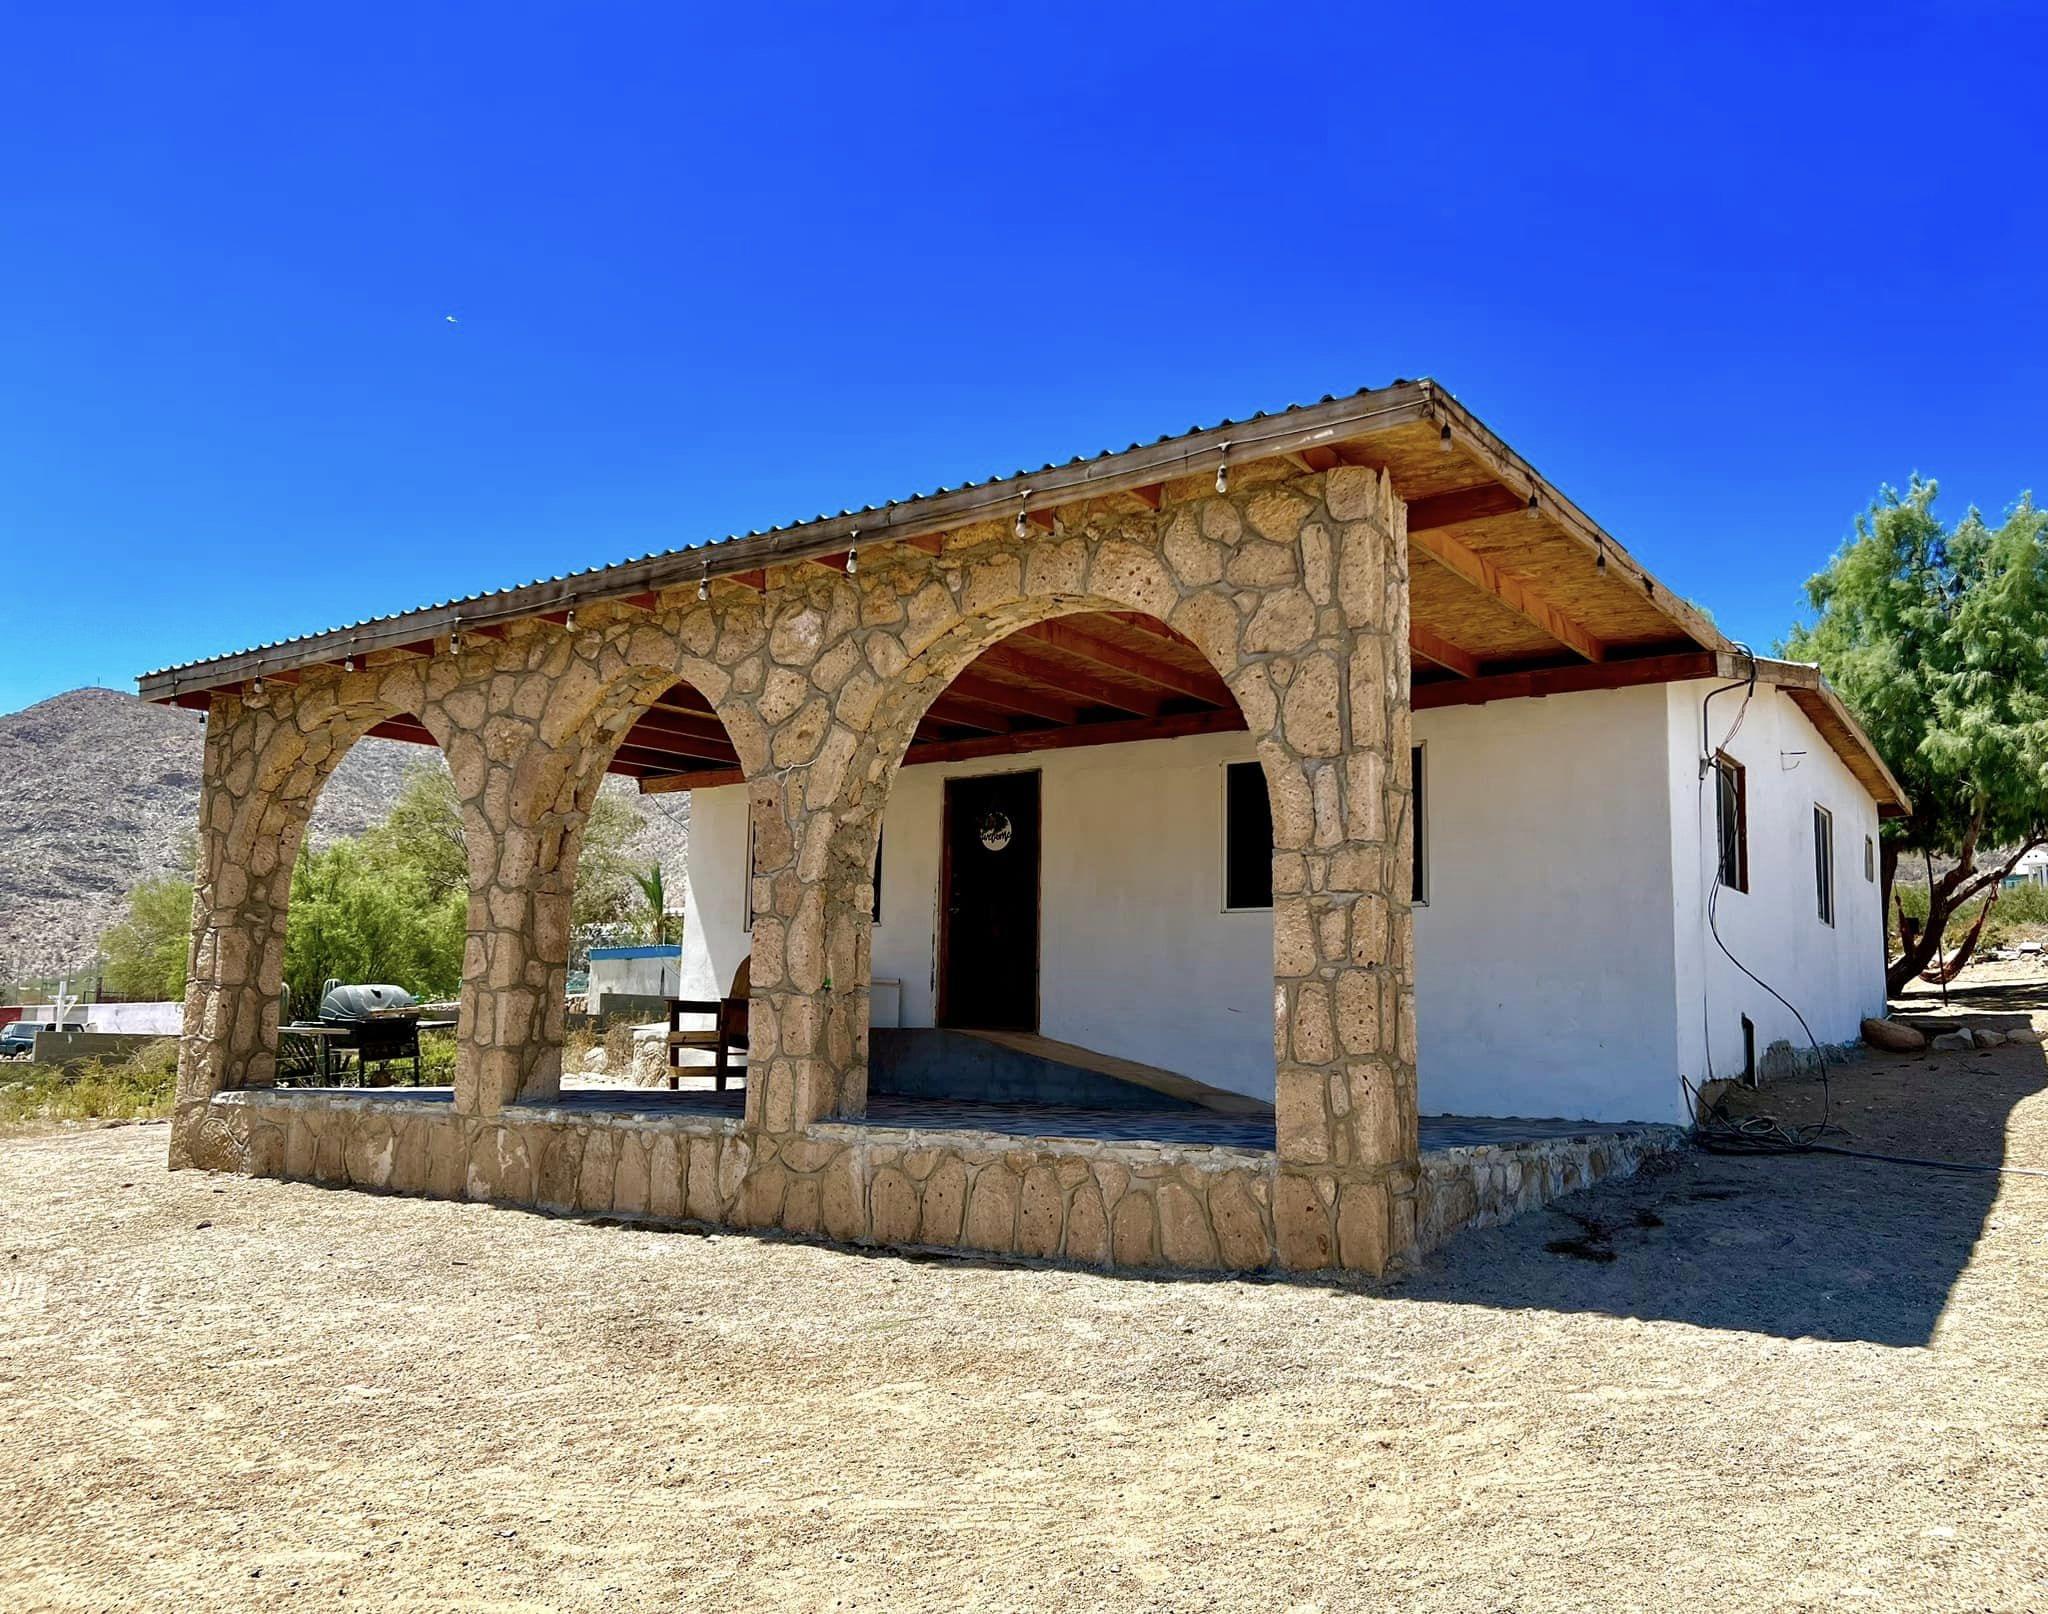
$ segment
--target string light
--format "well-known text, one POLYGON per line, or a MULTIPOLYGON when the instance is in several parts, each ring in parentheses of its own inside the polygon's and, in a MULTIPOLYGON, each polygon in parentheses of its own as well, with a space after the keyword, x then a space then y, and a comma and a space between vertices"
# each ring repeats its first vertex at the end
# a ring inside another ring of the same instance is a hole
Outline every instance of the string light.
POLYGON ((1596 570, 1603 575, 1607 570, 1607 555, 1604 540, 1598 540, 1596 544, 1596 570))
POLYGON ((1452 453, 1454 445, 1451 429, 1446 422, 1440 427, 1439 440, 1440 452, 1447 454, 1452 453))
POLYGON ((1025 489, 1020 495, 1020 505, 1013 522, 1013 533, 1016 538, 1023 539, 1028 535, 1028 501, 1031 490, 1025 489))
POLYGON ((1531 519, 1536 519, 1540 516, 1539 499, 1536 491, 1532 486, 1526 506, 1526 515, 1531 519))
POLYGON ((845 574, 850 577, 856 575, 858 570, 858 541, 859 529, 854 529, 850 535, 850 539, 845 568, 845 574))
POLYGON ((696 597, 700 603, 710 599, 708 562, 702 574, 697 588, 696 597))
POLYGON ((565 631, 573 633, 576 629, 576 614, 573 608, 565 612, 564 625, 565 631))
POLYGON ((1228 493, 1229 469, 1227 456, 1232 444, 1226 440, 1221 446, 1220 452, 1226 457, 1218 464, 1214 484, 1216 493, 1220 495, 1228 493))
POLYGON ((354 673, 356 670, 356 663, 352 655, 345 658, 343 666, 345 673, 354 673))

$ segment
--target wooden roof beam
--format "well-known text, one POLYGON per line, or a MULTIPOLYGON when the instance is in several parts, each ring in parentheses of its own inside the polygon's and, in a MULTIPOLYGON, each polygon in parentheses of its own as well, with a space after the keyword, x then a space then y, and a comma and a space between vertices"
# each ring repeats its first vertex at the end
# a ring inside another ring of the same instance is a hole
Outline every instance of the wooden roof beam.
MULTIPOLYGON (((1011 755, 1096 745, 1115 744, 1183 737, 1187 735, 1242 731, 1245 725, 1241 714, 1234 708, 1155 718, 1081 724, 1046 730, 959 741, 915 742, 907 749, 903 766, 1011 755)), ((737 769, 689 771, 645 779, 640 786, 643 793, 654 794, 738 784, 744 779, 737 769)))
POLYGON ((1410 529, 1410 546, 1490 595, 1590 662, 1601 663, 1609 657, 1606 644, 1566 613, 1554 606, 1529 584, 1506 573, 1442 530, 1428 530, 1418 533, 1410 529))
POLYGON ((1468 679, 1480 677, 1480 664, 1476 657, 1423 625, 1411 623, 1409 636, 1412 651, 1437 665, 1468 679))
POLYGON ((1498 482, 1488 483, 1410 501, 1408 505, 1408 531, 1411 538, 1418 532, 1433 531, 1462 523, 1516 512, 1527 508, 1527 493, 1519 494, 1512 488, 1498 482))

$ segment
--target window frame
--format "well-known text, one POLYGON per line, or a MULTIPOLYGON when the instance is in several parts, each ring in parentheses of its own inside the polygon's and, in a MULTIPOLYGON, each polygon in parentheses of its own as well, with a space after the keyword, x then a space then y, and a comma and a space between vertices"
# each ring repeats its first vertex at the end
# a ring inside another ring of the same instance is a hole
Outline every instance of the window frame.
POLYGON ((1746 767, 1724 751, 1715 753, 1712 766, 1716 782, 1716 868, 1721 888, 1747 894, 1750 888, 1750 859, 1748 853, 1748 825, 1746 767), (1724 817, 1732 800, 1734 817, 1732 844, 1724 817), (1731 849, 1733 854, 1734 878, 1729 873, 1731 849))
POLYGON ((1241 913, 1270 913, 1274 907, 1271 873, 1273 850, 1271 824, 1271 800, 1262 763, 1255 758, 1225 761, 1218 772, 1221 796, 1220 829, 1220 874, 1219 911, 1226 914, 1241 913), (1249 768, 1256 770, 1262 799, 1267 805, 1268 842, 1267 847, 1267 899, 1264 903, 1233 904, 1231 900, 1232 837, 1231 783, 1232 769, 1249 768))
POLYGON ((1866 883, 1876 883, 1876 850, 1874 838, 1867 835, 1864 838, 1864 872, 1866 883))
POLYGON ((1818 803, 1813 803, 1814 862, 1818 918, 1831 929, 1835 926, 1837 912, 1834 843, 1834 816, 1829 809, 1818 803))

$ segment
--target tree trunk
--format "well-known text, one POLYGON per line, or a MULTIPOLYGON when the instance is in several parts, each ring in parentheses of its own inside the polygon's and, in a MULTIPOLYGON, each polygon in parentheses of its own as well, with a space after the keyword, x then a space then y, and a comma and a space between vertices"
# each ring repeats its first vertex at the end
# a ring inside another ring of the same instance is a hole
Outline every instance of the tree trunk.
POLYGON ((2001 887, 1993 883, 1985 897, 1978 916, 1956 950, 1940 967, 1940 980, 1953 981, 1967 965, 1980 939, 1991 909, 1996 905, 2001 887))
MULTIPOLYGON (((1930 885, 1929 912, 1925 928, 1915 945, 1887 966, 1887 996, 1896 996, 1935 959, 1948 922, 1956 910, 1980 894, 1995 891, 2025 855, 2044 842, 2040 836, 2029 837, 2001 866, 1980 873, 1973 863, 1976 838, 1981 825, 1981 814, 1964 840, 1961 857, 1955 869, 1930 885)), ((1982 917, 1966 939, 1960 960, 1946 973, 1950 980, 1972 952, 1982 928, 1982 917)))
POLYGON ((1983 822, 1983 811, 1980 807, 1962 841, 1956 867, 1938 881, 1930 879, 1928 913, 1924 927, 1913 946, 1903 949, 1901 955, 1890 963, 1887 970, 1887 996, 1896 997, 1936 956, 1955 905, 1954 892, 1975 873, 1974 848, 1983 822))

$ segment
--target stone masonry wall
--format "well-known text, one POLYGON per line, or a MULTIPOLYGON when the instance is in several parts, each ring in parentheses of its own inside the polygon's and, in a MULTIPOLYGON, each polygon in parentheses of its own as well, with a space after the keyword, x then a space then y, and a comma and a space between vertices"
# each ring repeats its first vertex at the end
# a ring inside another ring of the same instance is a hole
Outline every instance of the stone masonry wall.
POLYGON ((865 1112, 870 879, 874 840, 890 781, 928 705, 981 650, 1024 625, 1081 611, 1139 611, 1166 622, 1197 646, 1230 684, 1258 746, 1274 808, 1276 1163, 1261 1213, 1283 1266, 1376 1271, 1415 1239, 1417 1182, 1413 952, 1406 886, 1409 854, 1408 679, 1405 509, 1382 474, 1350 467, 1312 475, 1269 461, 1235 468, 1227 496, 1202 477, 1167 485, 1156 511, 1123 497, 1061 507, 1049 533, 1000 519, 948 533, 938 553, 900 543, 865 551, 853 576, 815 564, 771 568, 764 591, 722 581, 670 589, 644 607, 597 603, 565 622, 530 620, 470 633, 423 656, 390 651, 213 700, 202 806, 201 871, 172 1163, 247 1167, 247 1149, 211 1096, 271 1081, 289 870, 320 784, 354 738, 389 717, 416 716, 446 751, 469 838, 471 887, 455 1112, 481 1118, 558 1093, 570 898, 583 825, 611 753, 640 713, 678 679, 697 687, 724 723, 748 780, 755 819, 752 1045, 743 1136, 756 1199, 824 1122, 865 1112))
MULTIPOLYGON (((1105 1270, 1257 1271, 1281 1265, 1274 1214, 1272 1157, 1255 1151, 1126 1142, 1036 1139, 954 1131, 918 1132, 825 1122, 800 1138, 750 1132, 740 1121, 654 1109, 641 1113, 520 1106, 487 1118, 398 1093, 249 1090, 224 1093, 212 1105, 216 1122, 250 1175, 581 1214, 781 1231, 859 1244, 956 1250, 1051 1260, 1105 1270)), ((1608 1177, 1624 1176, 1685 1146, 1680 1128, 1652 1126, 1592 1136, 1440 1150, 1424 1158, 1416 1236, 1391 1259, 1413 1262, 1466 1226, 1490 1226, 1608 1177)))

